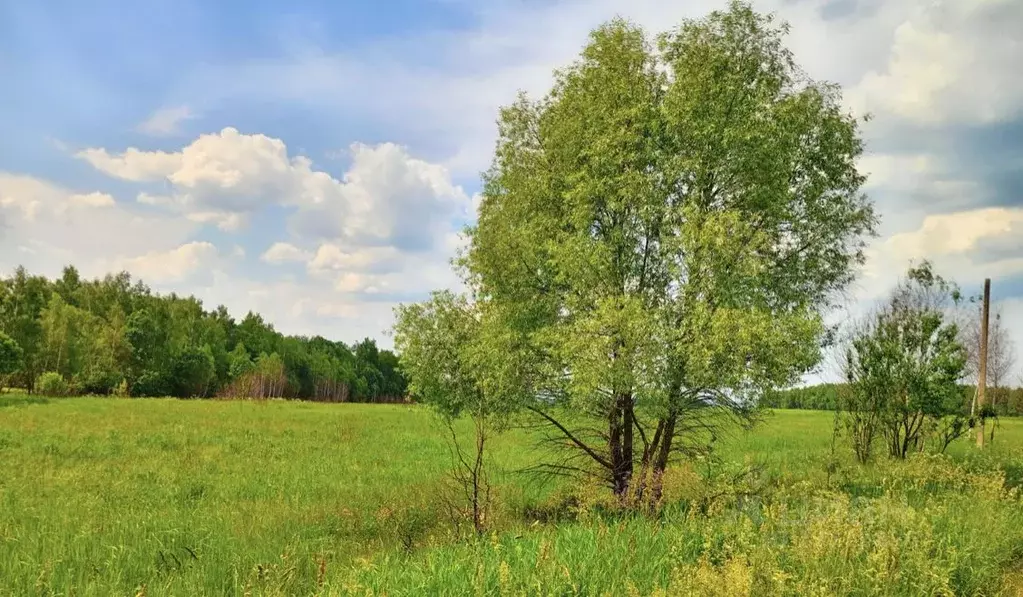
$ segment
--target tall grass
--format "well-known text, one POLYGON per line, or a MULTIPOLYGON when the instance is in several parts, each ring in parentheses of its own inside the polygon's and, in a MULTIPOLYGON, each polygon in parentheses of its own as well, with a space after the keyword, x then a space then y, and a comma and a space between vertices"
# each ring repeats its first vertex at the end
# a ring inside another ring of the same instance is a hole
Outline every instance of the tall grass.
POLYGON ((515 431, 494 443, 499 507, 495 534, 481 542, 456 541, 443 497, 450 453, 434 417, 413 406, 80 398, 36 402, 6 394, 0 409, 0 595, 267 595, 670 594, 996 594, 1003 577, 1023 556, 1023 508, 1016 490, 1023 473, 1023 422, 1003 421, 992 450, 979 455, 966 444, 955 446, 948 457, 915 457, 908 462, 856 467, 846 453, 829 456, 831 419, 828 413, 779 410, 753 432, 724 439, 719 447, 720 462, 697 462, 677 470, 669 484, 670 503, 657 518, 625 515, 606 505, 603 491, 566 485, 541 486, 514 471, 532 462, 530 437, 515 431))

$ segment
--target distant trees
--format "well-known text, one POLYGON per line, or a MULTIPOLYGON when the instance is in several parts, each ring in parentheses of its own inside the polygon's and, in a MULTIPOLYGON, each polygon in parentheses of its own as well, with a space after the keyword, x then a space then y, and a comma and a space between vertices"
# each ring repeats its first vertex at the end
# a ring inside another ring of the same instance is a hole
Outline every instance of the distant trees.
MULTIPOLYGON (((1005 386, 1009 381, 1016 365, 1016 348, 1003 319, 1000 305, 994 304, 989 320, 988 341, 987 386, 986 390, 990 405, 997 410, 1007 411, 1010 394, 1005 386)), ((961 342, 968 352, 966 376, 971 382, 976 383, 979 370, 980 357, 979 352, 981 333, 981 303, 974 298, 975 309, 968 310, 960 327, 961 342)))
MULTIPOLYGON (((618 19, 595 30, 577 63, 557 73, 553 90, 539 102, 523 98, 500 112, 498 147, 485 181, 479 217, 460 265, 475 305, 487 316, 478 331, 501 346, 502 366, 521 387, 511 395, 540 422, 569 452, 548 470, 597 476, 623 501, 659 500, 662 475, 675 456, 706 450, 717 426, 747 419, 764 389, 789 384, 818 361, 825 332, 820 313, 850 280, 875 221, 871 205, 859 192, 863 179, 854 166, 862 148, 857 122, 842 110, 838 88, 803 77, 782 42, 787 27, 753 11, 747 3, 732 2, 728 10, 689 22, 661 37, 655 53, 640 29, 618 19)), ((420 383, 416 360, 457 361, 457 353, 402 354, 414 388, 420 383)), ((510 378, 487 372, 483 386, 510 378)))
POLYGON ((846 354, 847 391, 839 393, 842 416, 858 459, 864 462, 869 459, 874 439, 883 439, 890 457, 903 458, 912 450, 922 450, 927 436, 935 432, 941 450, 965 431, 967 414, 962 393, 958 384, 964 373, 968 354, 959 341, 957 326, 949 318, 961 298, 957 288, 934 273, 929 263, 912 268, 886 301, 853 332, 846 354))
POLYGON ((767 408, 819 410, 835 410, 839 402, 839 394, 844 388, 842 384, 826 383, 811 386, 780 389, 772 389, 764 393, 758 405, 767 408))
POLYGON ((257 314, 249 313, 237 323, 223 306, 208 312, 196 298, 156 294, 126 273, 85 281, 73 266, 67 266, 57 281, 31 275, 20 266, 11 277, 0 278, 0 375, 10 386, 36 391, 43 371, 48 372, 46 386, 56 388, 55 374, 66 386, 61 393, 109 394, 119 390, 134 396, 208 397, 217 395, 237 397, 282 397, 321 400, 387 401, 404 399, 406 381, 396 367, 397 357, 368 339, 353 347, 321 338, 284 337, 257 314))
MULTIPOLYGON (((11 337, 0 331, 0 380, 2 380, 20 369, 22 365, 23 352, 18 344, 11 337)), ((0 382, 0 388, 2 388, 2 382, 0 382)))

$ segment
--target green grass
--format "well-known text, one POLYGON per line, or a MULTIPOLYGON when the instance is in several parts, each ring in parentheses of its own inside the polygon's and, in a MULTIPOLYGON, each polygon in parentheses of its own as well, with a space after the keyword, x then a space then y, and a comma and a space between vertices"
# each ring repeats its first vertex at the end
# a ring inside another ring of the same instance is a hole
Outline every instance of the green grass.
POLYGON ((1013 487, 1023 475, 1023 421, 1003 420, 992 449, 980 455, 965 442, 953 447, 950 456, 855 467, 841 445, 837 466, 828 467, 832 416, 823 412, 777 411, 752 433, 737 433, 720 441, 720 463, 698 463, 673 486, 673 501, 658 520, 617 515, 599 509, 601 494, 581 489, 582 505, 559 525, 534 524, 521 514, 527 506, 556 508, 564 487, 538 485, 514 471, 532 462, 530 438, 515 431, 494 444, 500 514, 495 535, 477 543, 454 540, 442 496, 450 455, 440 427, 429 411, 410 406, 79 398, 42 400, 7 394, 0 396, 0 595, 134 595, 487 594, 620 594, 746 592, 857 594, 994 594, 1023 556, 1023 507, 1013 487), (754 498, 739 498, 714 476, 751 465, 763 470, 749 485, 754 498))

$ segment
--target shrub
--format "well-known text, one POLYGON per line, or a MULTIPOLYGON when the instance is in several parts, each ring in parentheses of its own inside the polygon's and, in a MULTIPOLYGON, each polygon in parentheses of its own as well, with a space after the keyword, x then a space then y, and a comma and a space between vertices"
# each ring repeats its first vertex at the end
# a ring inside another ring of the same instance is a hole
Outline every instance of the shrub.
POLYGON ((61 374, 57 372, 49 371, 41 374, 36 381, 36 391, 41 394, 53 397, 69 395, 70 386, 61 374))
POLYGON ((147 371, 138 377, 130 386, 130 395, 134 397, 157 397, 170 395, 170 383, 166 376, 159 372, 147 371))
POLYGON ((0 376, 7 375, 15 372, 21 367, 23 358, 23 352, 20 346, 11 338, 2 332, 0 332, 0 376))
POLYGON ((75 381, 81 392, 85 394, 108 395, 115 389, 122 380, 122 376, 115 371, 107 370, 100 368, 91 368, 75 377, 75 381))
POLYGON ((208 347, 191 347, 183 350, 176 356, 173 366, 173 388, 175 396, 187 398, 207 395, 216 374, 214 360, 208 347))

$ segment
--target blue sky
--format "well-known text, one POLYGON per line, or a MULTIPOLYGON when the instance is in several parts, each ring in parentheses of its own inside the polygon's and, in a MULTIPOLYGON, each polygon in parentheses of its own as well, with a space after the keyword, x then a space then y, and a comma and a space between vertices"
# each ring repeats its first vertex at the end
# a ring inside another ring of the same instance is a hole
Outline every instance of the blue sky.
MULTIPOLYGON (((196 294, 211 306, 224 302, 235 314, 257 309, 285 333, 316 333, 349 341, 368 335, 381 337, 396 302, 421 298, 429 289, 458 284, 446 263, 460 243, 459 228, 474 217, 479 172, 489 164, 498 109, 522 90, 538 96, 549 88, 552 70, 573 60, 591 28, 614 16, 628 17, 652 34, 725 5, 724 0, 549 0, 337 2, 42 1, 0 4, 0 269, 8 271, 19 263, 52 276, 71 261, 89 276, 124 267, 159 289, 196 294)), ((1015 0, 760 0, 756 7, 775 12, 793 26, 788 45, 810 75, 842 84, 850 111, 875 115, 864 131, 869 149, 861 165, 882 218, 882 233, 851 295, 849 316, 883 294, 911 259, 932 258, 942 272, 974 292, 987 275, 1018 344, 1023 341, 1023 91, 1017 68, 1022 58, 1023 4, 1015 0)))

